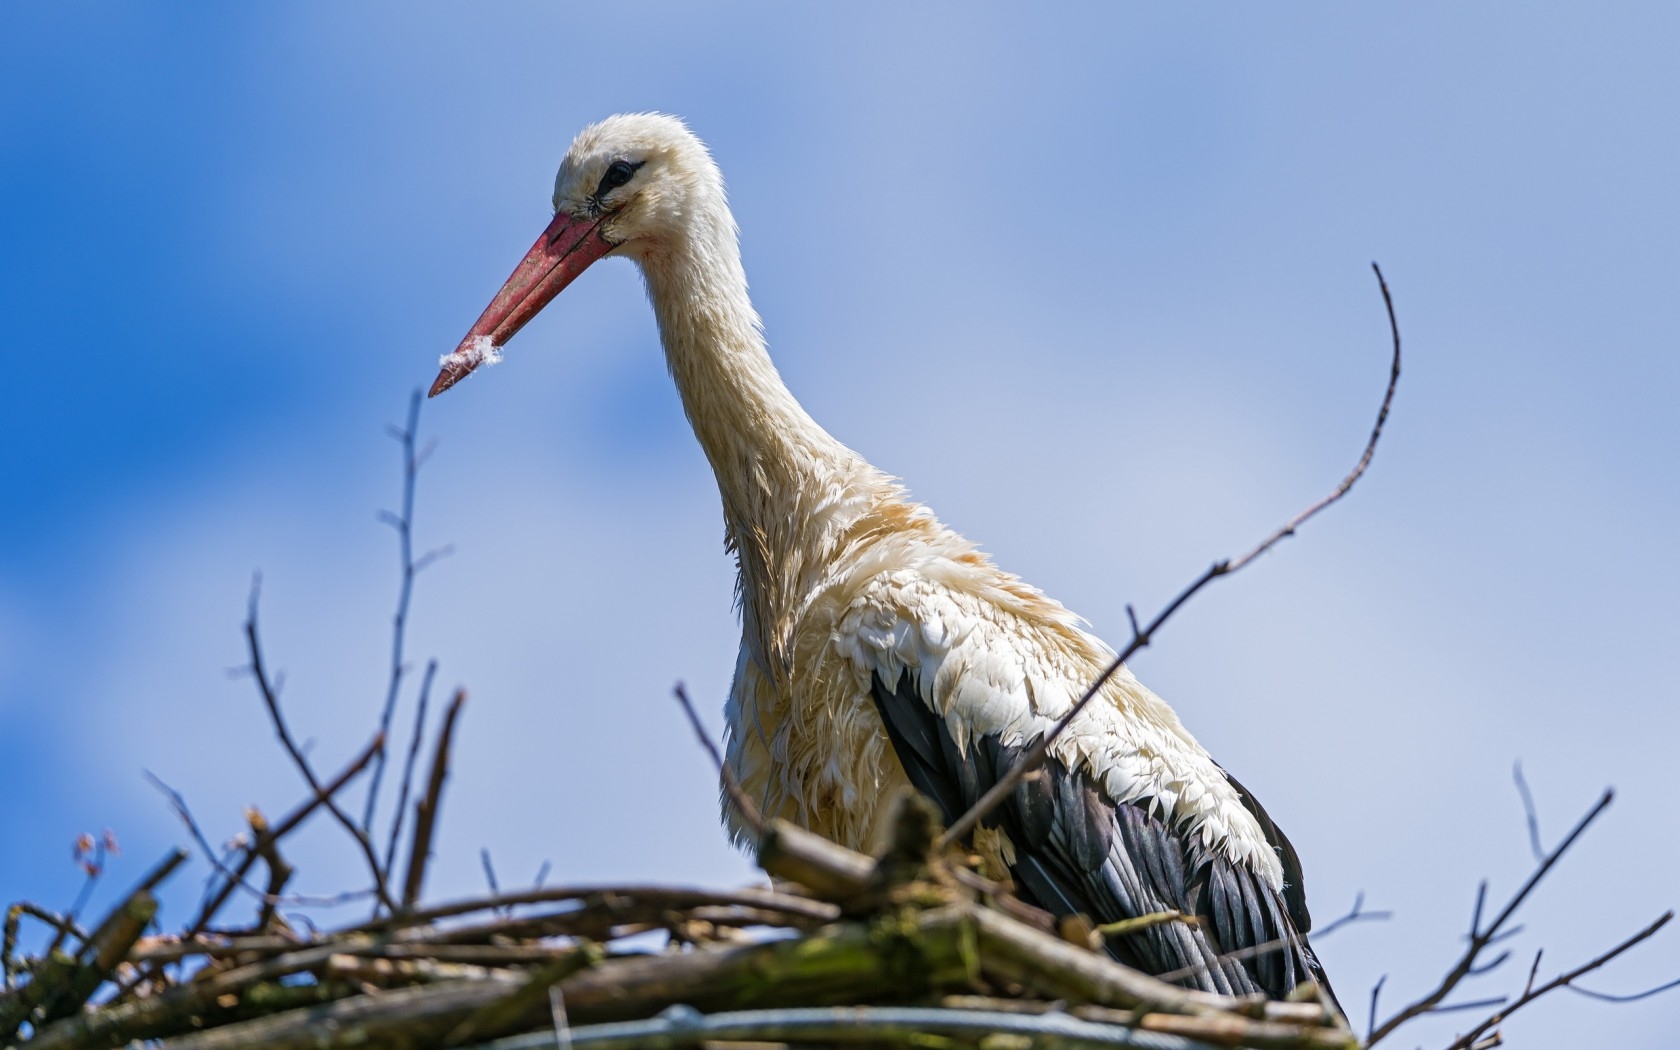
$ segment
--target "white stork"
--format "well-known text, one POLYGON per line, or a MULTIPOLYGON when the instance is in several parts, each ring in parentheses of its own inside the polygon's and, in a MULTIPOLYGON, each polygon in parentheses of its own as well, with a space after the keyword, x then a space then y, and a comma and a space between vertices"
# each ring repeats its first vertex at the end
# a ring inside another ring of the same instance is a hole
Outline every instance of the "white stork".
MULTIPOLYGON (((728 546, 737 557, 743 638, 727 708, 728 765, 762 808, 854 848, 869 849, 894 788, 909 782, 936 802, 949 822, 969 807, 1078 697, 1115 655, 1062 605, 1008 573, 811 419, 773 367, 748 290, 722 177, 704 145, 672 116, 637 114, 613 117, 582 130, 570 147, 555 182, 553 220, 455 351, 446 357, 431 394, 439 394, 488 359, 586 267, 606 256, 630 257, 642 270, 671 373, 721 490, 728 546)), ((1170 708, 1123 667, 1055 745, 1043 775, 1023 783, 977 835, 976 848, 1012 873, 1024 895, 1056 914, 1083 913, 1101 923, 1171 910, 1198 917, 1108 940, 1108 951, 1124 962, 1208 991, 1284 997, 1305 980, 1326 981, 1305 937, 1310 927, 1296 852, 1258 803, 1201 748, 1170 708)), ((744 831, 726 802, 726 818, 738 842, 744 831)))

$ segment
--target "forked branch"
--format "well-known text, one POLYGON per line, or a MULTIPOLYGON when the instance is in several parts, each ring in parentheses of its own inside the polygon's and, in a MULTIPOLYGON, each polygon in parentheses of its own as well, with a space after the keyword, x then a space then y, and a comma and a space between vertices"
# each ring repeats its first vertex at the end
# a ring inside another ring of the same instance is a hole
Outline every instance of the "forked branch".
POLYGON ((1535 985, 1542 954, 1536 952, 1521 995, 1450 1004, 1445 1001, 1466 979, 1490 972, 1509 958, 1509 952, 1501 952, 1488 962, 1481 959, 1485 952, 1521 929, 1508 925, 1519 907, 1586 830, 1610 805, 1615 794, 1608 789, 1552 851, 1541 849, 1538 820, 1532 797, 1519 765, 1513 770, 1537 861, 1535 869, 1494 917, 1484 927, 1482 920, 1487 888, 1485 880, 1478 889, 1466 949, 1436 987, 1378 1025, 1375 1021, 1376 998, 1382 982, 1372 991, 1373 1024, 1365 1047, 1373 1047, 1406 1023, 1428 1014, 1490 1007, 1499 1008, 1450 1044, 1448 1050, 1465 1050, 1497 1044, 1497 1026, 1522 1007, 1559 988, 1568 987, 1584 995, 1615 1001, 1630 1001, 1680 986, 1678 980, 1629 996, 1613 996, 1574 987, 1573 981, 1618 957, 1657 932, 1673 918, 1673 911, 1667 912, 1638 932, 1591 960, 1543 984, 1535 985))
MULTIPOLYGON (((369 834, 354 821, 337 802, 333 792, 324 789, 307 758, 292 737, 280 705, 278 685, 268 672, 264 661, 257 620, 261 580, 258 576, 253 578, 247 618, 244 628, 250 661, 247 669, 257 686, 279 741, 315 796, 358 845, 372 877, 376 896, 386 908, 395 908, 386 884, 385 873, 375 852, 369 834)), ((383 754, 385 735, 382 731, 376 738, 378 745, 373 757, 383 754)))

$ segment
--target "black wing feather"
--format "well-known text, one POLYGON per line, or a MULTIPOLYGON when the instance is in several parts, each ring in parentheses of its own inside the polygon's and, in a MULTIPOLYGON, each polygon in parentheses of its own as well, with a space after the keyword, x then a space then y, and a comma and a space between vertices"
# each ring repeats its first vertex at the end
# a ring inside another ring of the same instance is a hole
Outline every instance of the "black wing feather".
MULTIPOLYGON (((1115 804, 1086 769, 1070 770, 1052 757, 1038 777, 1024 781, 984 823, 1003 830, 1017 849, 1013 872, 1024 896, 1057 915, 1083 913, 1101 924, 1169 910, 1199 917, 1197 924, 1163 923, 1107 942, 1109 953, 1124 963, 1154 974, 1177 973, 1176 983, 1224 994, 1262 994, 1281 999, 1306 979, 1329 985, 1304 936, 1310 927, 1297 853, 1272 820, 1234 779, 1230 781, 1282 860, 1286 883, 1281 899, 1255 872, 1217 856, 1203 855, 1154 812, 1151 799, 1115 804)), ((876 676, 871 683, 874 700, 896 751, 913 785, 938 805, 947 824, 954 820, 1024 755, 1025 746, 1010 746, 994 735, 977 736, 963 755, 946 724, 921 697, 908 670, 891 689, 876 676)))

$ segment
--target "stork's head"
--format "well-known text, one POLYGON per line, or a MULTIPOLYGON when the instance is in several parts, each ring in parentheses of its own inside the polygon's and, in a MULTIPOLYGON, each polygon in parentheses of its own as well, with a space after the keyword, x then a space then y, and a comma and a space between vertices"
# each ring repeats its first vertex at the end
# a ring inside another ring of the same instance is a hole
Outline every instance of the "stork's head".
POLYGON ((658 114, 616 115, 584 129, 573 142, 557 174, 553 198, 554 218, 456 349, 446 357, 429 394, 434 396, 453 385, 486 360, 495 360, 508 340, 590 264, 608 255, 622 255, 644 262, 679 249, 691 238, 717 232, 705 229, 710 222, 731 223, 726 213, 699 206, 724 199, 721 178, 704 145, 676 118, 658 114))

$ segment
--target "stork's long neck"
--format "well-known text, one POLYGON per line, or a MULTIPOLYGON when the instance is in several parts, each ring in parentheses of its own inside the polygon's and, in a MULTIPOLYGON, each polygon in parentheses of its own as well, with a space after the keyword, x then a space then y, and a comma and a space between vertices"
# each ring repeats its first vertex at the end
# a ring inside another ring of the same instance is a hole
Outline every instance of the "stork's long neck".
POLYGON ((743 600, 750 614, 775 618, 797 599, 803 575, 817 567, 854 514, 862 513, 875 493, 890 488, 890 482, 816 423, 788 390, 769 357, 756 313, 751 305, 731 217, 720 199, 716 209, 696 209, 686 242, 666 250, 649 252, 641 261, 668 361, 689 419, 718 479, 729 535, 741 558, 743 600))

